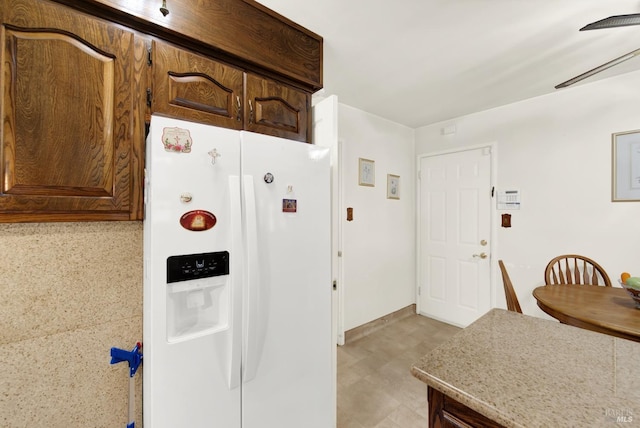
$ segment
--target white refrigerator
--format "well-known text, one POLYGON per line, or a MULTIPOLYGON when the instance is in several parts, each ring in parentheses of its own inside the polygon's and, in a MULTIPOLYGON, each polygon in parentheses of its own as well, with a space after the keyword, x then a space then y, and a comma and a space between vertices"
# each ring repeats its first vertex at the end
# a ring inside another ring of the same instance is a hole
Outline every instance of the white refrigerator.
POLYGON ((335 399, 332 380, 335 375, 332 356, 335 349, 331 336, 330 166, 328 148, 248 132, 226 129, 153 115, 147 140, 144 235, 143 416, 145 428, 207 427, 224 428, 326 428, 335 427, 335 399))

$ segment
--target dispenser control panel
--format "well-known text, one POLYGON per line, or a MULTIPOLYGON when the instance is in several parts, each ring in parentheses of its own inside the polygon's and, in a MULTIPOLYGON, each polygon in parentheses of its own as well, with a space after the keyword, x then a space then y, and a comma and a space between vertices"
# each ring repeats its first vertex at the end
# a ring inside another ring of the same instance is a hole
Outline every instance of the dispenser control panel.
POLYGON ((167 283, 171 283, 225 275, 229 275, 229 254, 226 250, 219 252, 215 252, 174 256, 167 257, 167 283))

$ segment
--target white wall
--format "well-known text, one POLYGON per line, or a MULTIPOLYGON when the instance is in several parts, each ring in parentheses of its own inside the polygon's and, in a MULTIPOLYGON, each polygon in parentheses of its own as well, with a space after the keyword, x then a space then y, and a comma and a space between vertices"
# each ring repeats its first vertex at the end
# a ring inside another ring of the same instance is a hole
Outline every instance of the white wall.
MULTIPOLYGON (((593 258, 603 266, 614 282, 623 270, 640 277, 640 202, 611 202, 611 133, 640 129, 640 71, 614 78, 561 90, 549 95, 427 126, 416 130, 416 154, 435 152, 457 147, 497 142, 496 190, 516 188, 522 191, 522 206, 520 211, 512 211, 512 228, 501 228, 499 216, 506 211, 495 211, 494 225, 497 229, 496 254, 492 255, 493 268, 497 270, 497 260, 503 258, 508 269, 524 313, 546 317, 537 307, 531 292, 537 286, 544 284, 544 268, 552 257, 565 253, 578 253, 593 258), (440 129, 456 124, 456 134, 443 136, 440 129)), ((506 307, 501 283, 498 276, 494 283, 497 306, 506 307)))
POLYGON ((342 145, 343 185, 343 199, 344 209, 342 213, 343 247, 344 329, 348 330, 415 303, 415 171, 414 130, 340 103, 338 113, 339 137, 342 145), (358 158, 375 160, 375 187, 358 186, 358 158), (386 198, 386 174, 400 175, 400 200, 386 198), (353 207, 353 221, 346 221, 346 207, 353 207))

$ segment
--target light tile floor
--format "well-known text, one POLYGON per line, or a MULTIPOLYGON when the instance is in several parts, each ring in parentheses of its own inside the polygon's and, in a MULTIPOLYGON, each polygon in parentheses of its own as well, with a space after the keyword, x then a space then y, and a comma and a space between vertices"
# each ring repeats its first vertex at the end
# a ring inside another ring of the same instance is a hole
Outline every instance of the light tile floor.
POLYGON ((418 315, 413 315, 398 321, 395 321, 368 335, 338 348, 337 354, 338 370, 337 399, 337 428, 427 428, 427 386, 412 376, 409 368, 424 355, 460 330, 460 328, 418 315))

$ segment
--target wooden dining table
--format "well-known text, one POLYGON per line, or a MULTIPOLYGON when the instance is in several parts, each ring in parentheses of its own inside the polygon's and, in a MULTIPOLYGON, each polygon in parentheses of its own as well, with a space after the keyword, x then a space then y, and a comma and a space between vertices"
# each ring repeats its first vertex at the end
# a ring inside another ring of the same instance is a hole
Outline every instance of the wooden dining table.
POLYGON ((635 303, 625 289, 617 287, 611 287, 588 285, 547 285, 538 287, 533 290, 533 295, 536 299, 539 307, 546 313, 563 323, 590 330, 635 341, 640 343, 640 309, 636 308, 635 303))

